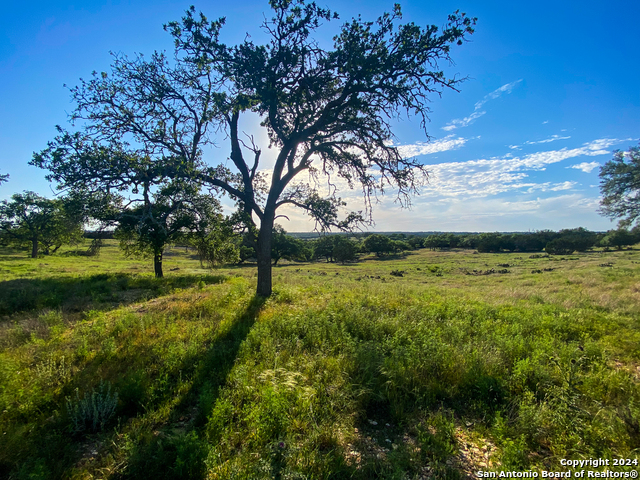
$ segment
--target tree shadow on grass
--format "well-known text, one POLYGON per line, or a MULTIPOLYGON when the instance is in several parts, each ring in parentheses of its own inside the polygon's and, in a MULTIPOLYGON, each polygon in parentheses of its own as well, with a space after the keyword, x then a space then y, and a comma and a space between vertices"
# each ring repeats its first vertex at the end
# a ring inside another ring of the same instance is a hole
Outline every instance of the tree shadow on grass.
MULTIPOLYGON (((197 424, 203 423, 219 396, 220 390, 224 385, 237 357, 241 345, 249 333, 267 299, 265 296, 254 295, 242 311, 237 313, 229 329, 220 335, 208 348, 200 362, 196 372, 194 372, 194 380, 189 394, 185 395, 178 409, 184 408, 185 403, 193 401, 195 395, 199 401, 197 424)), ((183 364, 184 368, 194 363, 195 359, 187 358, 183 364)))
POLYGON ((158 279, 150 276, 142 276, 120 273, 101 274, 79 277, 64 276, 33 279, 17 279, 0 282, 0 315, 9 315, 21 312, 46 309, 60 309, 72 312, 79 312, 91 309, 106 310, 167 294, 176 288, 187 288, 195 285, 201 281, 207 284, 222 283, 226 277, 221 275, 191 275, 171 276, 158 279))
POLYGON ((192 383, 189 389, 175 406, 169 416, 173 420, 173 424, 165 425, 157 435, 149 434, 140 439, 128 456, 126 470, 112 478, 125 479, 143 478, 166 479, 191 479, 204 478, 206 473, 204 461, 208 452, 208 447, 201 430, 227 382, 228 377, 235 363, 242 344, 247 337, 266 301, 266 297, 254 296, 248 303, 244 309, 238 312, 226 330, 220 333, 218 337, 209 344, 204 354, 185 358, 180 368, 181 374, 192 378, 192 383))
POLYGON ((221 393, 243 343, 250 331, 266 299, 255 296, 229 322, 213 324, 215 332, 206 348, 187 356, 175 367, 159 372, 145 361, 141 364, 141 358, 162 362, 150 343, 111 358, 100 353, 75 373, 72 380, 58 393, 35 403, 11 427, 13 440, 4 436, 0 456, 0 475, 18 474, 27 477, 38 472, 42 473, 39 478, 69 478, 80 465, 87 465, 94 460, 90 452, 101 450, 101 445, 114 445, 122 455, 122 441, 132 445, 127 448, 125 468, 113 474, 110 478, 198 479, 205 476, 205 459, 209 449, 200 429, 221 393), (68 430, 70 421, 63 408, 48 421, 43 420, 54 409, 64 405, 64 397, 69 396, 78 386, 81 395, 100 385, 100 378, 110 378, 114 390, 119 394, 119 406, 106 431, 96 434, 84 432, 70 437, 68 430), (171 402, 177 394, 181 396, 168 413, 160 415, 169 422, 153 426, 144 417, 153 422, 154 412, 171 402), (192 380, 188 391, 179 391, 184 377, 192 380), (29 434, 26 429, 39 423, 38 434, 29 434), (126 433, 125 438, 112 429, 116 422, 120 425, 117 430, 126 433), (137 416, 142 422, 128 422, 137 416), (165 383, 158 389, 158 379, 165 383), (33 423, 35 417, 41 418, 33 423))

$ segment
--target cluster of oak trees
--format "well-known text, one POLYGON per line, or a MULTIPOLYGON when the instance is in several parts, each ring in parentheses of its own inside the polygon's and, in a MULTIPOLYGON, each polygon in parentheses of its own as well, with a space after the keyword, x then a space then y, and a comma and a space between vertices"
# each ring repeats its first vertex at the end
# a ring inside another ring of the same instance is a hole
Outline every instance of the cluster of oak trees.
POLYGON ((23 193, 17 193, 12 196, 10 201, 5 200, 0 205, 0 241, 5 244, 10 243, 29 247, 32 258, 37 258, 40 252, 47 254, 54 253, 64 244, 78 242, 82 239, 84 222, 82 212, 78 210, 72 199, 48 199, 33 192, 27 191, 23 193))

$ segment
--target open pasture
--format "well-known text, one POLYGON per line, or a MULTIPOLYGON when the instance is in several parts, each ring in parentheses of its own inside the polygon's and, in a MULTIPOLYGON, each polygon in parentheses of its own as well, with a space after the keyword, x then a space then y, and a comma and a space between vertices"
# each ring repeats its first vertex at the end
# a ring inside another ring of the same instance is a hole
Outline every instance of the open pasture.
POLYGON ((274 267, 274 294, 266 300, 254 296, 257 269, 250 265, 208 271, 185 249, 174 248, 165 255, 165 279, 154 279, 150 260, 124 259, 113 242, 96 258, 64 254, 32 260, 6 249, 0 255, 0 478, 310 478, 465 478, 480 470, 567 470, 558 463, 564 458, 636 458, 640 442, 640 250, 593 252, 562 257, 525 254, 475 254, 470 251, 415 251, 398 257, 367 257, 354 264, 294 263, 274 267))

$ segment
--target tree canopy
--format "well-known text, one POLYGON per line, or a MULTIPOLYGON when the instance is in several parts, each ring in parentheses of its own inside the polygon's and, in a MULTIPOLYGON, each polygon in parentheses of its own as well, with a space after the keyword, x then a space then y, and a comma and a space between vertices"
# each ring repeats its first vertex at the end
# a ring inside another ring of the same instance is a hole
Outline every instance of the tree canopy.
POLYGON ((113 212, 108 220, 116 224, 115 237, 119 239, 122 249, 129 255, 151 255, 154 260, 154 272, 156 277, 163 277, 163 254, 167 244, 178 241, 185 241, 195 245, 202 259, 212 265, 237 260, 237 250, 230 240, 233 232, 223 219, 219 202, 215 199, 198 193, 197 187, 179 182, 173 182, 152 193, 147 192, 141 202, 130 202, 134 205, 117 208, 111 208, 113 212))
POLYGON ((312 256, 311 251, 303 240, 299 239, 287 234, 287 232, 279 225, 275 225, 272 234, 272 248, 271 255, 274 266, 282 258, 291 261, 306 261, 312 256))
POLYGON ((620 228, 629 226, 640 217, 640 147, 632 147, 626 152, 616 151, 613 158, 600 168, 600 186, 602 195, 601 206, 601 212, 606 216, 619 219, 620 228))
POLYGON ((394 251, 395 247, 391 238, 385 235, 379 234, 373 234, 364 239, 364 245, 367 250, 368 251, 376 254, 376 256, 380 257, 386 254, 389 254, 394 251))
POLYGON ((625 228, 620 228, 615 230, 611 230, 599 240, 598 245, 606 248, 613 247, 619 250, 626 246, 634 245, 640 241, 640 227, 637 227, 630 231, 625 228))
POLYGON ((261 26, 270 39, 263 45, 255 44, 250 37, 238 45, 228 46, 218 38, 226 19, 210 21, 192 7, 181 20, 164 26, 176 41, 173 59, 158 51, 149 57, 116 55, 110 72, 94 73, 93 78, 70 90, 77 107, 71 117, 84 123, 84 130, 70 134, 62 130, 48 148, 34 156, 33 163, 51 171, 50 177, 65 185, 83 182, 106 188, 122 188, 181 176, 211 187, 235 200, 247 229, 254 234, 258 264, 258 295, 271 294, 271 253, 272 233, 278 209, 286 205, 298 206, 314 219, 319 230, 334 228, 347 230, 371 219, 372 199, 392 187, 403 206, 426 178, 426 168, 414 158, 404 158, 393 144, 392 124, 400 115, 417 116, 426 134, 430 97, 457 87, 463 79, 446 77, 438 62, 451 62, 450 48, 472 34, 475 20, 458 11, 450 15, 442 30, 433 25, 422 28, 412 23, 396 25, 402 14, 398 5, 372 22, 357 18, 343 24, 330 50, 321 47, 314 34, 324 23, 338 18, 337 14, 302 0, 270 0, 273 16, 261 26), (257 113, 277 154, 269 175, 260 168, 262 147, 240 130, 240 117, 257 113), (363 190, 364 210, 346 214, 331 179, 337 177, 363 190), (214 142, 215 132, 225 132, 231 166, 224 161, 214 167, 205 161, 203 149, 214 142), (326 178, 330 193, 324 195, 319 187, 321 178, 326 178), (145 162, 144 175, 131 165, 145 162), (309 182, 298 181, 306 171, 309 182))
POLYGON ((11 201, 5 200, 0 203, 0 233, 5 241, 19 245, 29 245, 32 258, 37 258, 40 250, 47 254, 57 251, 63 244, 78 241, 82 238, 84 219, 82 213, 73 208, 73 203, 68 199, 48 199, 30 191, 26 191, 22 193, 16 193, 11 197, 11 201))

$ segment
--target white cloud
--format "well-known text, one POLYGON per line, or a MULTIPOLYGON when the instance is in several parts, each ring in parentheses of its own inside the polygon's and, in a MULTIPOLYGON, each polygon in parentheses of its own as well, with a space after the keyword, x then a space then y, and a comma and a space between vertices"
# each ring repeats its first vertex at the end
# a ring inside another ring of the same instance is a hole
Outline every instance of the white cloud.
MULTIPOLYGON (((399 208, 392 189, 375 206, 376 229, 421 231, 432 230, 501 231, 547 228, 557 229, 578 226, 600 229, 608 228, 608 223, 597 214, 598 198, 580 192, 576 181, 559 178, 536 180, 530 178, 532 172, 542 172, 549 166, 562 161, 583 156, 609 155, 612 147, 627 140, 613 139, 597 139, 577 147, 545 151, 515 156, 511 153, 500 157, 441 163, 427 166, 430 173, 430 181, 412 201, 413 209, 409 211, 399 208), (537 195, 545 198, 531 199, 537 195)), ((422 155, 459 147, 467 140, 451 135, 432 143, 405 145, 403 154, 422 155)), ((363 206, 363 195, 357 184, 354 190, 349 189, 346 181, 335 176, 331 178, 336 194, 348 202, 347 210, 360 210, 363 206)), ((312 229, 314 224, 298 210, 289 205, 277 212, 289 216, 290 222, 283 218, 278 220, 288 231, 300 231, 312 229)), ((326 180, 320 179, 321 194, 327 194, 329 190, 326 180)))
POLYGON ((553 191, 558 191, 569 190, 576 186, 578 182, 570 181, 564 181, 566 182, 556 183, 549 182, 539 183, 520 183, 512 185, 512 189, 519 189, 528 188, 525 193, 532 193, 535 191, 540 191, 544 192, 553 191))
POLYGON ((552 135, 552 136, 546 139, 535 141, 526 141, 521 145, 509 145, 509 148, 512 149, 520 150, 523 144, 524 145, 532 145, 548 143, 559 140, 564 140, 572 138, 570 136, 566 136, 552 135))
POLYGON ((471 115, 462 119, 456 119, 452 120, 449 124, 441 128, 446 131, 451 131, 457 128, 462 127, 466 127, 478 118, 486 114, 486 111, 474 111, 471 115))
POLYGON ((570 166, 564 168, 569 168, 576 169, 580 170, 586 173, 589 173, 596 168, 600 166, 601 165, 597 162, 583 162, 578 164, 570 166))
POLYGON ((596 230, 603 230, 609 228, 609 221, 597 213, 598 199, 586 197, 579 193, 567 193, 543 198, 532 198, 528 195, 500 198, 493 197, 477 198, 472 201, 462 198, 445 198, 414 205, 412 211, 401 210, 387 200, 377 207, 374 216, 377 222, 374 230, 437 231, 518 231, 571 228, 581 226, 596 230))
POLYGON ((546 124, 550 122, 547 120, 546 120, 542 122, 542 124, 546 124))
POLYGON ((478 101, 475 105, 475 109, 477 110, 488 101, 499 97, 504 93, 510 93, 518 83, 522 82, 522 79, 506 84, 502 86, 490 93, 486 95, 482 100, 478 101))
POLYGON ((516 85, 522 81, 522 79, 518 80, 504 85, 495 90, 484 97, 474 105, 474 112, 470 115, 462 119, 454 119, 449 124, 441 128, 446 131, 451 131, 457 128, 466 127, 478 118, 486 114, 486 111, 481 111, 482 106, 490 100, 497 98, 505 93, 510 93, 516 85))
POLYGON ((442 139, 427 143, 423 143, 419 142, 414 144, 404 145, 398 146, 397 148, 400 154, 405 158, 413 157, 421 155, 424 155, 456 149, 462 147, 467 141, 467 139, 460 137, 455 138, 455 135, 448 135, 442 139))
POLYGON ((608 148, 621 141, 617 139, 598 139, 577 148, 543 151, 516 157, 510 155, 495 158, 435 164, 429 167, 430 173, 430 185, 423 191, 427 196, 464 197, 485 197, 511 191, 525 190, 529 192, 536 190, 547 191, 556 191, 569 189, 575 187, 575 182, 549 183, 532 183, 524 181, 529 177, 528 171, 544 171, 547 166, 571 158, 583 156, 596 156, 610 153, 608 148))
POLYGON ((552 136, 546 139, 541 140, 537 141, 527 141, 523 143, 529 145, 548 143, 555 141, 560 140, 570 139, 571 137, 570 136, 566 136, 562 137, 558 135, 552 135, 552 136))
POLYGON ((559 191, 568 190, 572 189, 576 184, 577 186, 577 182, 571 181, 566 181, 564 182, 555 184, 548 190, 553 191, 559 191))

